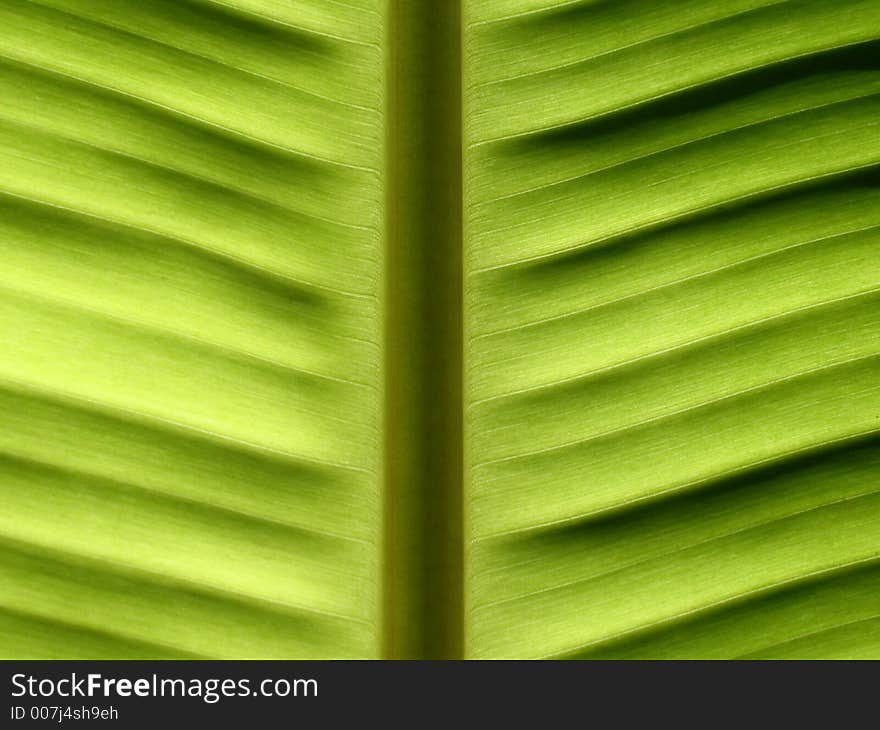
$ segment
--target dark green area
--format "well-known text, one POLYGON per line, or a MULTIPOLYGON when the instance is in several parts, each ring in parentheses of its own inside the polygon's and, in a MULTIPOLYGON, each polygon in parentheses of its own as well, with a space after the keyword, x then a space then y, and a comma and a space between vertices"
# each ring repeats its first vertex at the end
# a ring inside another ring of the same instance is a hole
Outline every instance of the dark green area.
POLYGON ((392 0, 388 69, 388 185, 387 338, 386 385, 387 389, 386 468, 387 483, 384 654, 390 658, 459 658, 462 654, 462 484, 461 199, 461 110, 460 4, 448 0, 392 0))

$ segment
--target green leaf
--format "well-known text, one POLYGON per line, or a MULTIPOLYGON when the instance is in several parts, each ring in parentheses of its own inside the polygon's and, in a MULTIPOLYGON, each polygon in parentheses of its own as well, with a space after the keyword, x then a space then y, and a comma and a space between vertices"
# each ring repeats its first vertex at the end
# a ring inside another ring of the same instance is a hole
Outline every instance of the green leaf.
POLYGON ((376 656, 379 646, 381 490, 382 182, 382 19, 373 0, 274 2, 11 0, 0 5, 0 94, 13 102, 0 108, 0 338, 0 429, 4 433, 0 467, 0 651, 4 656, 69 657, 197 656, 286 657, 376 656))
POLYGON ((0 9, 0 147, 0 656, 48 658, 411 658, 880 657, 880 4, 872 0, 3 0, 0 9))
POLYGON ((473 657, 600 657, 877 656, 880 651, 880 495, 876 484, 880 461, 880 190, 874 167, 880 162, 880 70, 877 65, 880 6, 870 0, 713 2, 473 0, 467 3, 465 120, 466 478, 468 501, 468 651, 473 657))

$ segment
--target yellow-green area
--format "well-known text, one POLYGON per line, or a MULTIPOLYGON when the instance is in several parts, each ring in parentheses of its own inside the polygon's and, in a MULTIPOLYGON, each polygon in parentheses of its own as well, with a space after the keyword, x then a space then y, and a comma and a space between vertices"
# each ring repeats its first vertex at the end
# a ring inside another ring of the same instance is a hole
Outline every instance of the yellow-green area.
POLYGON ((466 649, 471 657, 633 658, 880 657, 880 103, 880 5, 872 0, 679 0, 673 3, 644 0, 466 0, 464 112, 465 263, 466 649))
POLYGON ((880 658, 880 2, 862 0, 1 0, 0 25, 0 658, 880 658))

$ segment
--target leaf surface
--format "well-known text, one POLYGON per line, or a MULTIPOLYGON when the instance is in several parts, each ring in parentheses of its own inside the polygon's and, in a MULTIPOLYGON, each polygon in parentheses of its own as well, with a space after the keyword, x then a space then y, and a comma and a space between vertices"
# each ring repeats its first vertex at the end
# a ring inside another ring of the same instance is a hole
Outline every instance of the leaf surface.
POLYGON ((19 657, 373 657, 379 650, 381 482, 382 183, 382 4, 377 2, 168 0, 10 1, 0 5, 0 93, 12 102, 0 108, 0 330, 5 352, 0 360, 0 501, 0 654, 19 657))
POLYGON ((880 495, 877 490, 880 398, 880 190, 875 168, 880 160, 880 68, 877 64, 880 6, 865 0, 621 2, 529 0, 469 1, 465 34, 465 408, 468 559, 467 647, 474 657, 876 657, 880 544, 880 495))

